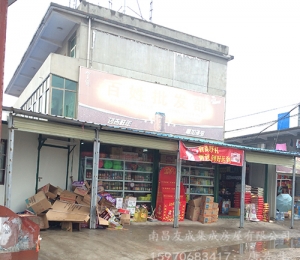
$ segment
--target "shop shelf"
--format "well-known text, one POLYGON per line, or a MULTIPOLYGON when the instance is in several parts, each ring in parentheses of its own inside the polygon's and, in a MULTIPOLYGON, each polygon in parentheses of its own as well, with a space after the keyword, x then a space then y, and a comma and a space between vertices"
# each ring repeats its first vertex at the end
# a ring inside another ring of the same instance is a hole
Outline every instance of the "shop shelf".
POLYGON ((125 180, 125 182, 130 183, 134 182, 135 183, 152 183, 152 181, 139 181, 129 180, 125 180))
MULTIPOLYGON (((150 194, 153 192, 150 190, 131 190, 129 186, 131 183, 135 183, 135 188, 144 189, 152 189, 152 177, 153 163, 151 162, 139 160, 125 160, 114 158, 99 158, 99 160, 105 161, 118 162, 106 165, 112 168, 98 168, 98 179, 103 181, 104 187, 107 192, 112 192, 120 194, 120 196, 125 197, 125 194, 132 193, 143 194, 150 194), (115 166, 115 170, 113 167, 115 166)), ((92 169, 93 157, 84 157, 84 180, 92 180, 92 169)))
POLYGON ((214 176, 207 176, 193 175, 181 175, 184 176, 196 177, 200 178, 213 179, 214 179, 214 176))
POLYGON ((196 195, 209 196, 213 196, 213 194, 209 193, 188 193, 191 195, 196 195))
POLYGON ((152 191, 142 191, 128 190, 124 190, 125 193, 132 193, 130 192, 135 193, 152 193, 152 191))
MULTIPOLYGON (((181 166, 181 180, 186 188, 186 195, 208 195, 213 196, 214 189, 214 185, 211 183, 214 183, 214 167, 206 167, 202 166, 186 165, 186 164, 181 166), (193 181, 198 183, 192 183, 193 181), (198 184, 200 183, 204 183, 202 184, 198 184)), ((160 164, 160 169, 161 167, 166 165, 170 165, 171 164, 166 164, 162 163, 164 164, 160 164)), ((175 163, 172 166, 176 167, 175 163)))
POLYGON ((214 185, 210 185, 200 184, 192 184, 191 182, 190 186, 194 186, 205 187, 214 187, 214 185))

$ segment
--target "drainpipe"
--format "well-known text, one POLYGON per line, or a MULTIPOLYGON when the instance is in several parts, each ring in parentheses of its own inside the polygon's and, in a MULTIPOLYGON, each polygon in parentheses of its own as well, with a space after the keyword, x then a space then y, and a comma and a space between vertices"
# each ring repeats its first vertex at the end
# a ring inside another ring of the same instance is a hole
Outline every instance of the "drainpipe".
POLYGON ((0 3, 0 25, 1 23, 0 30, 0 140, 2 137, 2 112, 3 94, 4 74, 4 68, 5 52, 6 32, 7 18, 8 0, 1 0, 0 3))
POLYGON ((41 147, 42 149, 44 142, 45 144, 45 140, 42 139, 42 135, 40 133, 39 135, 38 142, 38 146, 37 150, 38 148, 37 164, 36 176, 36 180, 35 193, 37 193, 38 188, 38 184, 40 180, 39 175, 40 158, 41 147))
POLYGON ((88 35, 87 50, 87 60, 86 67, 89 68, 90 66, 90 45, 91 29, 91 19, 89 16, 88 21, 88 35))
POLYGON ((5 202, 5 207, 10 208, 11 208, 11 198, 12 178, 12 171, 14 143, 14 136, 13 117, 11 112, 8 117, 8 142, 7 157, 5 175, 5 199, 4 204, 5 202))

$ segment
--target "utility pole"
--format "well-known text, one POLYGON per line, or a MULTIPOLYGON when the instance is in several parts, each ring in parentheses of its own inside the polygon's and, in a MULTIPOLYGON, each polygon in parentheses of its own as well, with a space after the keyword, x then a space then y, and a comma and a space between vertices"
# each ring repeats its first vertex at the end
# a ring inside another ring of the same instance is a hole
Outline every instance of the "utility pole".
POLYGON ((5 50, 6 36, 7 18, 8 0, 1 0, 0 3, 0 52, 0 141, 2 138, 2 112, 3 96, 4 74, 4 70, 5 50))
POLYGON ((155 0, 150 0, 150 14, 149 21, 152 22, 152 18, 153 8, 153 1, 155 0))

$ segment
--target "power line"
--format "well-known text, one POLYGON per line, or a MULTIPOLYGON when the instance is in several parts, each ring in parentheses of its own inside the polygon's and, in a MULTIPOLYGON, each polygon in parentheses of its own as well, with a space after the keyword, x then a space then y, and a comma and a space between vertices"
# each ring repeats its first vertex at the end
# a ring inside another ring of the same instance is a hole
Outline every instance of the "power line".
POLYGON ((260 131, 254 139, 254 141, 258 138, 261 133, 266 130, 277 122, 287 117, 289 114, 291 112, 298 107, 300 103, 297 104, 297 105, 292 108, 289 112, 285 113, 285 115, 283 117, 279 118, 276 120, 275 121, 275 122, 264 129, 260 131))
POLYGON ((224 121, 228 121, 237 119, 244 118, 250 116, 261 114, 267 112, 273 111, 279 109, 292 106, 299 105, 297 104, 290 104, 292 105, 288 105, 284 106, 271 109, 263 111, 258 112, 251 114, 241 116, 233 118, 227 119, 224 121))
MULTIPOLYGON (((284 118, 279 118, 281 119, 278 119, 266 122, 259 124, 249 126, 241 128, 239 128, 227 131, 223 131, 226 133, 238 131, 249 129, 261 126, 266 125, 273 123, 275 123, 280 120, 284 118)), ((300 113, 298 113, 296 114, 288 117, 290 118, 295 117, 300 115, 300 113)))

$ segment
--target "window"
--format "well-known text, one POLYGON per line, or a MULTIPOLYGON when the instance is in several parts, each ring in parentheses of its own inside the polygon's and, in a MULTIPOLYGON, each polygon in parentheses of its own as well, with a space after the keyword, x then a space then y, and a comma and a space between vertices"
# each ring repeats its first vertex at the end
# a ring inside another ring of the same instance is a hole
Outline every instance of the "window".
POLYGON ((75 58, 76 56, 76 35, 75 35, 70 39, 69 44, 69 56, 75 58))
POLYGON ((75 118, 76 105, 77 91, 77 83, 73 81, 54 75, 52 75, 52 79, 51 98, 51 114, 54 115, 67 117, 71 118, 75 118))
POLYGON ((0 151, 0 186, 2 183, 2 185, 4 184, 5 174, 6 158, 6 152, 7 140, 1 140, 0 151))
POLYGON ((48 106, 49 101, 48 98, 47 92, 49 91, 49 83, 50 77, 48 76, 45 81, 42 82, 40 86, 36 89, 28 99, 21 107, 21 109, 26 110, 30 110, 34 112, 47 113, 45 114, 49 113, 48 106))

